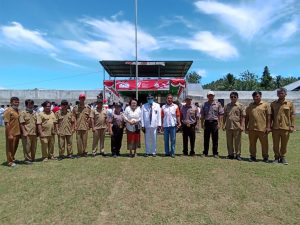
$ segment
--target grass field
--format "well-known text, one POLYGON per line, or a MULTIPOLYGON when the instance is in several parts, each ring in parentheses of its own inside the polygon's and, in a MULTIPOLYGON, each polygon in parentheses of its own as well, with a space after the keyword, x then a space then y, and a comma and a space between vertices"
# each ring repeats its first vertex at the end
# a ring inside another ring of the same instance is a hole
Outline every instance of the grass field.
MULTIPOLYGON (((251 163, 246 161, 239 162, 234 160, 194 157, 185 157, 178 155, 175 159, 162 157, 150 158, 139 157, 133 158, 126 157, 126 135, 124 139, 122 152, 124 157, 116 158, 98 156, 93 158, 68 159, 61 161, 38 162, 31 166, 19 165, 15 168, 0 166, 0 224, 56 224, 165 224, 235 224, 239 225, 248 224, 261 224, 265 225, 286 224, 300 225, 300 162, 299 149, 300 131, 291 134, 287 158, 289 162, 289 166, 269 164, 261 162, 251 163)), ((5 152, 4 129, 0 128, 0 156, 1 162, 6 161, 5 152)), ((219 148, 221 157, 226 155, 224 132, 220 132, 220 141, 219 148)), ((242 157, 248 158, 248 147, 247 136, 243 135, 242 157)), ((196 138, 196 154, 202 151, 203 140, 201 132, 196 138)), ((180 133, 177 137, 176 153, 181 154, 182 148, 182 139, 180 133)), ((159 135, 158 146, 159 152, 163 153, 163 138, 159 135)), ((20 144, 16 159, 23 160, 22 149, 20 144)), ((106 151, 109 152, 110 140, 107 136, 106 141, 106 151)), ((92 135, 89 135, 89 152, 91 152, 92 135)), ((270 157, 273 158, 272 143, 270 149, 270 157)), ((38 157, 42 154, 38 147, 38 157)), ((257 157, 261 160, 261 150, 257 157)), ((144 146, 138 152, 143 153, 144 146)), ((300 121, 298 117, 298 126, 300 121)))

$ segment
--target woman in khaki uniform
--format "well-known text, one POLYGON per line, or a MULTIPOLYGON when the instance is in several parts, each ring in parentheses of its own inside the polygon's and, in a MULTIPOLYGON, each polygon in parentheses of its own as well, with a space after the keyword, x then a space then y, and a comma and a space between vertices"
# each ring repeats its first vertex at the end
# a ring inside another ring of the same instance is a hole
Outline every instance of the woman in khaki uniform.
POLYGON ((11 105, 4 113, 5 132, 6 138, 6 147, 7 165, 11 167, 15 167, 16 165, 14 161, 15 159, 15 155, 18 147, 20 135, 19 112, 18 108, 19 104, 19 98, 16 97, 12 97, 10 101, 11 105))
POLYGON ((47 101, 42 104, 43 108, 44 106, 44 111, 40 113, 37 117, 37 122, 40 138, 42 150, 42 157, 43 161, 47 161, 49 159, 53 160, 57 158, 54 157, 54 153, 55 133, 55 123, 57 122, 55 114, 51 111, 51 102, 47 101))
POLYGON ((69 105, 67 100, 62 100, 61 103, 61 109, 55 113, 56 119, 57 119, 56 128, 58 137, 59 155, 59 159, 61 159, 65 158, 65 148, 67 148, 67 158, 73 158, 72 143, 73 134, 75 129, 75 119, 72 112, 68 109, 69 105))
POLYGON ((34 107, 34 101, 30 99, 26 99, 25 102, 26 110, 21 112, 20 118, 20 122, 22 133, 22 138, 23 150, 25 162, 25 164, 31 164, 35 159, 36 150, 37 144, 37 116, 36 111, 35 113, 33 109, 34 107))

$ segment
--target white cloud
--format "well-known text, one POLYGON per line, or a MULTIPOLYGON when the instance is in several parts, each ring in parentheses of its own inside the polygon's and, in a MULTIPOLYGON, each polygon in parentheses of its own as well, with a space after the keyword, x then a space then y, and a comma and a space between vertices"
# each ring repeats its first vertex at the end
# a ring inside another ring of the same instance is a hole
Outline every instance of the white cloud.
POLYGON ((169 27, 176 24, 182 24, 186 26, 187 28, 194 29, 196 27, 193 23, 182 16, 176 15, 178 16, 175 16, 171 18, 166 18, 164 17, 161 19, 162 21, 158 28, 164 28, 169 27))
MULTIPOLYGON (((98 59, 96 60, 105 59, 124 59, 133 58, 135 55, 135 28, 133 24, 126 21, 115 21, 104 19, 100 20, 94 19, 83 19, 79 21, 82 22, 78 26, 82 25, 87 26, 87 32, 91 38, 82 40, 83 41, 67 40, 63 41, 63 45, 68 48, 81 53, 88 57, 98 59)), ((148 53, 159 48, 157 41, 153 36, 145 32, 138 28, 138 46, 139 58, 147 58, 148 53)))
POLYGON ((51 58, 58 62, 71 66, 82 68, 87 68, 85 67, 70 61, 64 60, 58 57, 55 53, 51 53, 50 56, 51 58))
POLYGON ((239 55, 238 50, 232 45, 223 37, 219 36, 215 36, 210 32, 206 31, 202 31, 197 33, 196 33, 193 38, 189 39, 183 39, 179 38, 175 40, 176 43, 181 44, 190 49, 197 50, 209 55, 212 57, 223 60, 229 60, 227 59, 237 58, 239 55))
POLYGON ((207 73, 208 72, 204 69, 197 69, 196 72, 198 74, 203 78, 204 77, 206 77, 207 73))
POLYGON ((247 4, 231 5, 213 1, 199 1, 195 2, 195 6, 199 11, 209 15, 215 15, 220 22, 225 24, 231 27, 238 32, 240 36, 247 40, 251 40, 256 35, 263 31, 266 28, 283 18, 287 15, 291 15, 297 10, 293 6, 294 0, 270 0, 260 1, 251 1, 247 4))
POLYGON ((57 51, 56 47, 50 43, 44 38, 42 33, 24 28, 20 23, 16 22, 12 22, 11 25, 7 26, 1 26, 0 29, 1 33, 3 37, 2 43, 3 43, 9 46, 16 47, 16 46, 21 48, 30 49, 32 48, 39 49, 41 48, 48 51, 57 51))
POLYGON ((279 29, 272 34, 273 38, 279 40, 285 41, 292 37, 299 29, 299 20, 295 19, 293 19, 293 20, 283 24, 279 29))

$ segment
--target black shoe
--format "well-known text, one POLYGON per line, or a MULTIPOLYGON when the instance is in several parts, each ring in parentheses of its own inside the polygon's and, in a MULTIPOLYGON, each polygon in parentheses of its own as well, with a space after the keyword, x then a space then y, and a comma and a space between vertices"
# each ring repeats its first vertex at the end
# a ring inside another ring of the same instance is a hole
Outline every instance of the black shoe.
POLYGON ((286 158, 281 158, 281 163, 285 165, 288 165, 288 160, 287 162, 286 158))
POLYGON ((193 157, 194 155, 195 157, 195 152, 190 152, 190 154, 189 155, 193 157))
POLYGON ((101 152, 103 153, 99 153, 104 157, 106 157, 107 156, 105 152, 101 152))
POLYGON ((67 155, 66 158, 70 159, 74 159, 74 156, 72 155, 67 155))
POLYGON ((84 153, 80 156, 84 157, 88 157, 88 154, 86 153, 84 153))
POLYGON ((117 155, 115 154, 112 155, 113 158, 117 158, 117 155))
POLYGON ((183 151, 183 156, 188 156, 188 152, 183 151))
POLYGON ((60 161, 64 159, 64 157, 63 156, 59 156, 57 159, 59 160, 57 161, 60 161))
POLYGON ((229 155, 225 158, 230 159, 232 159, 230 160, 234 159, 234 155, 229 155))
POLYGON ((239 155, 235 157, 237 158, 236 159, 239 161, 243 160, 242 159, 239 155))
POLYGON ((272 162, 275 164, 277 164, 281 163, 280 159, 276 159, 272 162))
POLYGON ((163 156, 168 157, 170 156, 170 154, 166 154, 163 156))
POLYGON ((156 156, 155 152, 153 155, 152 153, 152 157, 156 157, 156 156))
POLYGON ((32 165, 33 163, 31 161, 25 160, 24 163, 26 165, 32 165))
POLYGON ((268 163, 269 161, 269 159, 267 158, 263 158, 263 162, 268 163))
POLYGON ((256 160, 257 162, 256 157, 250 157, 249 160, 249 162, 256 162, 256 160))
POLYGON ((144 157, 149 157, 149 154, 145 154, 144 157))

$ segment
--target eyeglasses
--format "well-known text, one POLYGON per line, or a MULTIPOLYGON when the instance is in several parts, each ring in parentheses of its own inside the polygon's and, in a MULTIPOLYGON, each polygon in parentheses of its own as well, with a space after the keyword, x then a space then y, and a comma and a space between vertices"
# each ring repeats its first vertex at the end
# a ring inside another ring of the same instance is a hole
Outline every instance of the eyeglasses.
POLYGON ((230 96, 230 98, 237 98, 237 96, 230 96))

